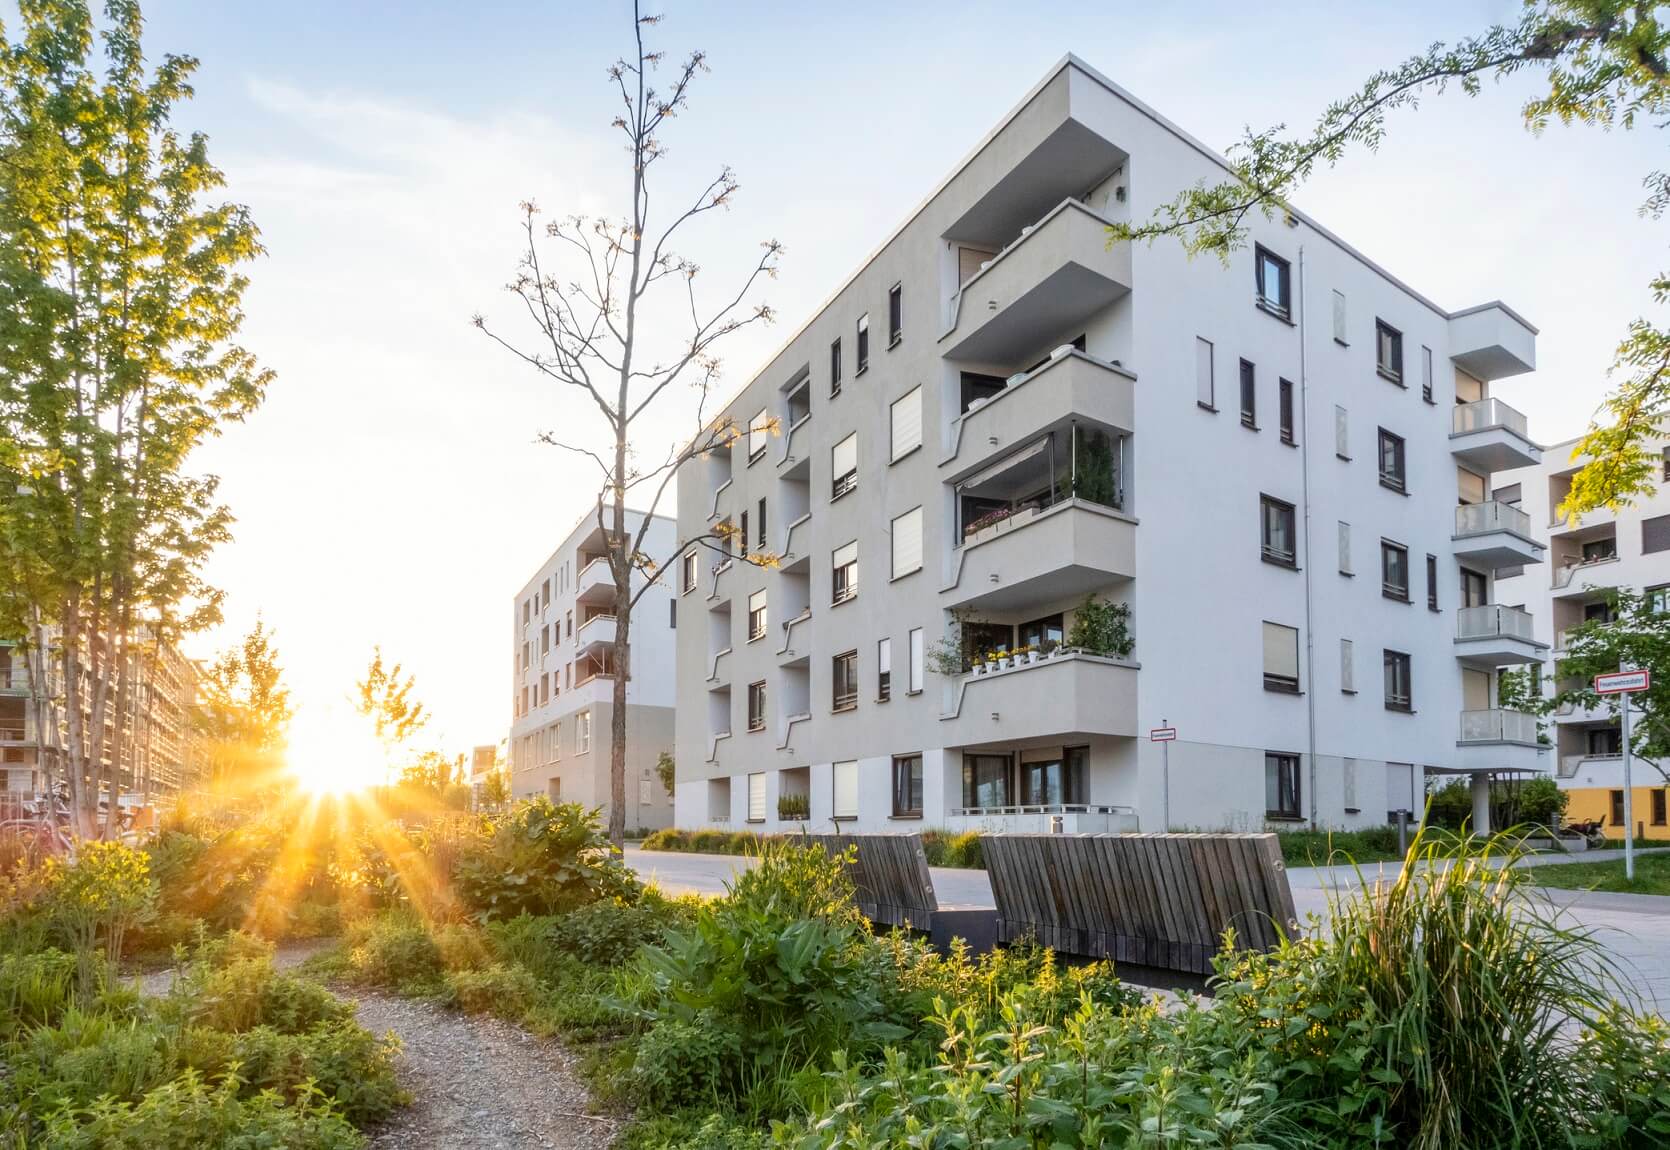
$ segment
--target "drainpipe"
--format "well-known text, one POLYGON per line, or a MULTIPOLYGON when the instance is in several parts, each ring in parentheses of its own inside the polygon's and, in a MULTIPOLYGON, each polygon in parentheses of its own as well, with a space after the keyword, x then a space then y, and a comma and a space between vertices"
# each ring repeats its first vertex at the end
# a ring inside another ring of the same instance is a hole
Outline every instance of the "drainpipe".
POLYGON ((1306 663, 1309 688, 1306 693, 1308 748, 1309 819, 1312 830, 1318 827, 1316 707, 1317 687, 1315 680, 1311 539, 1312 535, 1309 472, 1310 441, 1308 426, 1308 384, 1305 323, 1307 286, 1305 271, 1305 251, 1302 243, 1299 250, 1299 294, 1298 333, 1300 341, 1300 449, 1304 538, 1303 555, 1304 612, 1306 643, 1306 663))

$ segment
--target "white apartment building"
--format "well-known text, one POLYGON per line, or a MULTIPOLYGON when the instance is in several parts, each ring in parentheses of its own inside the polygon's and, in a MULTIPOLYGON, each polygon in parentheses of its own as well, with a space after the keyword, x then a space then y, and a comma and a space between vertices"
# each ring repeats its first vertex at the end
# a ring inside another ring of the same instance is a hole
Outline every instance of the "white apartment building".
MULTIPOLYGON (((605 822, 610 812, 609 742, 613 707, 614 584, 605 553, 605 535, 594 512, 588 512, 519 592, 513 602, 513 716, 509 740, 510 784, 513 797, 540 795, 602 809, 605 822)), ((638 601, 633 614, 631 679, 628 683, 627 828, 655 828, 671 825, 672 804, 654 769, 660 754, 673 750, 673 646, 678 606, 669 586, 657 582, 638 601)), ((646 554, 668 556, 675 546, 673 520, 656 515, 644 537, 646 554)), ((627 512, 627 533, 634 534, 643 520, 641 512, 627 512)))
MULTIPOLYGON (((1499 573, 1497 591, 1503 601, 1521 604, 1535 622, 1537 640, 1552 647, 1551 661, 1564 649, 1567 631, 1587 620, 1608 618, 1607 590, 1624 587, 1637 592, 1670 592, 1670 438, 1659 445, 1665 462, 1657 491, 1614 514, 1602 508, 1569 522, 1556 515, 1575 475, 1589 459, 1574 455, 1577 439, 1546 447, 1540 464, 1493 475, 1496 500, 1517 504, 1548 542, 1550 559, 1546 567, 1499 573)), ((1576 821, 1603 819, 1609 832, 1623 826, 1621 728, 1607 708, 1586 709, 1563 705, 1549 720, 1559 785, 1571 793, 1566 817, 1576 821)), ((1670 821, 1666 817, 1666 776, 1658 767, 1638 760, 1632 773, 1634 815, 1647 837, 1670 838, 1670 821)))
POLYGON ((1490 394, 1494 381, 1534 370, 1536 330, 1502 303, 1445 311, 1304 215, 1251 220, 1252 241, 1229 262, 1188 258, 1176 242, 1109 247, 1108 222, 1145 219, 1183 187, 1224 175, 1216 154, 1074 57, 1060 62, 726 407, 746 436, 680 477, 678 527, 687 542, 728 523, 736 555, 690 549, 679 569, 677 823, 682 826, 898 828, 1129 830, 1382 825, 1394 809, 1421 811, 1427 774, 1540 770, 1533 717, 1497 708, 1494 668, 1541 658, 1526 619, 1493 605, 1494 571, 1542 559, 1518 511, 1488 501, 1490 472, 1539 460, 1522 416, 1490 394), (1126 612, 1131 648, 1110 638, 1108 603, 1126 612))

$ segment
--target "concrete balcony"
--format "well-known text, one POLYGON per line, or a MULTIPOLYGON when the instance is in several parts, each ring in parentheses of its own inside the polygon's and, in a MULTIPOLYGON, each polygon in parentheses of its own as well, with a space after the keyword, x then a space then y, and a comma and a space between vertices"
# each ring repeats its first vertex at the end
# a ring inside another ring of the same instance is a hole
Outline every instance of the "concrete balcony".
POLYGON ((1499 400, 1491 398, 1456 406, 1452 415, 1451 450, 1456 459, 1473 471, 1487 473, 1529 466, 1540 463, 1540 448, 1529 438, 1526 417, 1515 409, 1499 400))
POLYGON ((959 831, 974 831, 985 834, 1008 833, 1056 833, 1055 820, 1060 820, 1059 833, 1139 833, 1138 812, 1127 806, 1092 804, 1055 804, 951 809, 947 822, 948 828, 959 831))
POLYGON ((1609 572, 1609 566, 1620 562, 1616 553, 1597 558, 1564 563, 1553 567, 1551 574, 1551 593, 1554 598, 1576 598, 1581 599, 1596 596, 1599 589, 1612 586, 1615 576, 1609 572))
POLYGON ((1574 753, 1561 756, 1557 768, 1557 776, 1561 779, 1571 779, 1576 777, 1586 768, 1595 768, 1610 769, 1622 765, 1622 754, 1604 754, 1574 753))
POLYGON ((614 578, 607 558, 600 556, 587 563, 576 576, 576 600, 581 603, 598 604, 612 601, 615 594, 614 578))
POLYGON ((1037 740, 1065 741, 1075 737, 1100 735, 1134 737, 1137 732, 1137 666, 1128 662, 1070 652, 1002 670, 966 675, 956 682, 950 706, 941 716, 944 745, 971 746, 1037 740))
POLYGON ((1537 716, 1524 712, 1495 708, 1460 712, 1459 736, 1457 742, 1457 766, 1468 771, 1546 771, 1550 769, 1550 749, 1538 741, 1537 716))
POLYGON ((1012 448, 1069 425, 1075 419, 1126 432, 1134 431, 1134 374, 1074 349, 1057 355, 1032 372, 1015 376, 999 394, 964 413, 952 423, 952 443, 940 466, 956 465, 950 479, 960 479, 1012 448))
POLYGON ((1535 344, 1537 329, 1500 302, 1494 302, 1452 314, 1449 320, 1449 348, 1452 361, 1465 372, 1477 379, 1488 381, 1529 372, 1535 370, 1535 344))
POLYGON ((947 358, 995 363, 1011 362, 1025 356, 1052 337, 1075 334, 1089 318, 1131 292, 1131 247, 1124 243, 1109 249, 1106 234, 1107 220, 1074 199, 1059 204, 970 278, 955 297, 950 325, 939 341, 947 358))
POLYGON ((1523 610, 1498 604, 1491 604, 1458 609, 1455 648, 1457 658, 1464 664, 1483 669, 1492 669, 1506 665, 1539 663, 1547 656, 1548 646, 1535 639, 1532 616, 1523 610))
POLYGON ((991 610, 1018 608, 1045 601, 1075 598, 1113 582, 1135 578, 1136 521, 1121 512, 1071 497, 1046 509, 1027 508, 970 536, 956 553, 954 573, 948 586, 942 588, 942 604, 947 607, 970 606, 991 610))
POLYGON ((582 654, 588 654, 613 645, 616 637, 616 620, 613 615, 599 614, 591 617, 577 627, 574 640, 576 651, 582 654))
POLYGON ((1457 506, 1455 514, 1455 530, 1452 538, 1455 554, 1473 565, 1495 570, 1542 562, 1546 548, 1532 537, 1530 517, 1517 507, 1493 501, 1457 506))

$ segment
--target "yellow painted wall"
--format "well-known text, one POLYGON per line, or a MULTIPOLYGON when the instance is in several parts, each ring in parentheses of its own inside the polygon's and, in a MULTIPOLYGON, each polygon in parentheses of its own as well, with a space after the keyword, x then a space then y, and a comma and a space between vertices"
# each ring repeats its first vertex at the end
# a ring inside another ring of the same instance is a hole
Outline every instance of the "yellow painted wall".
MULTIPOLYGON (((1611 788, 1563 788, 1569 799, 1565 818, 1568 823, 1599 819, 1604 822, 1603 833, 1609 837, 1623 838, 1623 828, 1611 822, 1611 788)), ((1643 825, 1644 836, 1649 839, 1670 841, 1670 825, 1653 825, 1650 792, 1661 788, 1639 787, 1632 788, 1633 815, 1636 822, 1643 825)))

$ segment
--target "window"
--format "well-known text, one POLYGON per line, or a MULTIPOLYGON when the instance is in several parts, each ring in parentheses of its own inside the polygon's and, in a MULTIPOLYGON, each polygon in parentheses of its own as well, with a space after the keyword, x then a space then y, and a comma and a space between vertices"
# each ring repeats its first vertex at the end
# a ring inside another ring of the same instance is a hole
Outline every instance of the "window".
POLYGON ((1495 490, 1492 494, 1492 500, 1507 505, 1518 506, 1522 500, 1522 484, 1514 483, 1495 490))
POLYGON ((746 821, 751 822, 763 822, 766 817, 766 776, 764 772, 755 772, 747 775, 747 808, 746 821))
POLYGON ((1213 344, 1204 338, 1197 337, 1195 342, 1196 350, 1197 385, 1197 403, 1202 407, 1212 411, 1216 410, 1215 402, 1213 344))
POLYGON ((561 757, 562 725, 560 721, 550 728, 553 760, 560 761, 561 757))
POLYGON ((1300 818, 1300 781, 1299 756, 1295 754, 1265 752, 1266 812, 1268 818, 1295 819, 1300 818))
POLYGON ((1255 250, 1255 261, 1258 303, 1264 309, 1286 320, 1290 313, 1290 263, 1259 245, 1255 250))
POLYGON ((1019 627, 1018 648, 1023 649, 1029 646, 1042 648, 1058 646, 1064 641, 1064 617, 1062 613, 1056 613, 1022 623, 1019 627))
POLYGON ((1346 407, 1335 405, 1335 425, 1336 455, 1341 459, 1348 461, 1351 457, 1349 449, 1348 414, 1346 407))
POLYGON ((762 496, 758 501, 757 506, 756 542, 759 549, 764 550, 767 542, 767 498, 762 496))
POLYGON ((908 681, 907 692, 913 694, 918 693, 923 689, 924 673, 924 631, 920 628, 910 630, 908 635, 909 657, 908 681))
POLYGON ((1261 554, 1264 561, 1291 567, 1296 566, 1295 529, 1295 510, 1292 504, 1261 494, 1261 554))
MULTIPOLYGON (((1581 562, 1585 564, 1599 562, 1617 558, 1616 538, 1604 538, 1585 542, 1581 546, 1581 562)), ((1653 520, 1643 520, 1643 552, 1670 549, 1670 541, 1663 546, 1650 546, 1649 524, 1653 520)), ((1670 516, 1663 517, 1667 529, 1664 534, 1670 535, 1670 516)))
POLYGON ((891 696, 891 638, 884 638, 878 641, 877 658, 878 679, 877 686, 877 701, 882 702, 889 701, 891 696))
POLYGON ((1409 654, 1386 649, 1383 653, 1384 685, 1384 704, 1387 709, 1412 712, 1411 662, 1409 654))
POLYGON ((857 563, 857 542, 853 541, 835 550, 832 554, 832 603, 839 604, 848 601, 856 595, 858 574, 857 563))
POLYGON ((1646 587, 1643 592, 1643 598, 1647 609, 1653 613, 1660 614, 1670 613, 1670 584, 1660 584, 1646 587))
POLYGON ((768 410, 763 408, 749 421, 748 442, 749 462, 751 463, 763 455, 771 437, 771 418, 768 410))
POLYGON ((1019 766, 1020 803, 1028 805, 1051 806, 1085 803, 1084 779, 1088 757, 1088 747, 1066 747, 1060 756, 1025 760, 1019 766))
POLYGON ((833 679, 832 692, 832 705, 834 710, 841 711, 856 707, 858 687, 857 674, 857 651, 853 650, 834 656, 832 662, 833 679))
POLYGON ((1621 828, 1625 823, 1624 804, 1624 793, 1620 788, 1609 791, 1610 805, 1610 824, 1621 828))
POLYGON ((858 445, 857 433, 853 432, 832 447, 832 499, 837 498, 849 492, 857 485, 858 445))
POLYGON ((965 808, 974 809, 1011 806, 1010 783, 1011 758, 1004 754, 969 754, 964 756, 963 777, 963 804, 965 808))
POLYGON ((1381 320, 1376 319, 1376 363, 1378 373, 1389 380, 1402 386, 1402 333, 1381 320))
POLYGON ((1422 365, 1422 399, 1429 403, 1434 403, 1433 388, 1433 354, 1431 348, 1422 345, 1421 349, 1422 365))
POLYGON ((581 711, 575 715, 575 750, 577 754, 589 752, 591 731, 591 711, 581 711))
POLYGON ((1349 523, 1340 520, 1337 525, 1338 533, 1338 570, 1340 574, 1350 576, 1354 574, 1352 565, 1351 550, 1351 528, 1349 523))
POLYGON ((1463 505, 1479 504, 1487 501, 1488 485, 1484 477, 1461 467, 1457 467, 1457 480, 1458 502, 1463 505))
POLYGON ((1620 756, 1622 751, 1621 728, 1615 726, 1589 729, 1586 733, 1585 750, 1589 756, 1620 756))
POLYGON ((1398 492, 1406 492, 1405 451, 1405 440, 1381 427, 1379 431, 1379 480, 1382 485, 1398 492))
POLYGON ((1425 564, 1427 599, 1427 604, 1430 610, 1439 611, 1439 604, 1437 578, 1437 557, 1428 553, 1425 564))
POLYGON ((902 339, 902 284, 896 283, 888 291, 889 347, 896 345, 902 339))
POLYGON ((1650 792, 1651 824, 1655 826, 1663 826, 1667 825, 1666 798, 1666 791, 1662 788, 1655 788, 1650 792))
POLYGON ((531 599, 524 601, 522 605, 522 622, 525 627, 530 621, 531 617, 532 603, 531 599))
POLYGON ((541 630, 540 652, 542 657, 548 654, 550 649, 550 625, 544 625, 541 630))
POLYGON ((897 579, 921 569, 923 561, 922 526, 922 507, 916 507, 891 520, 892 578, 897 579))
POLYGON ((894 817, 920 817, 923 812, 923 771, 921 755, 895 756, 892 761, 892 813, 894 817))
MULTIPOLYGON (((1670 550, 1670 516, 1659 516, 1642 519, 1642 553, 1653 553, 1670 550)), ((1611 540, 1612 548, 1610 557, 1615 557, 1616 552, 1615 540, 1611 540)))
POLYGON ((1266 690, 1290 693, 1299 693, 1298 629, 1266 621, 1262 623, 1263 641, 1263 679, 1266 690))
POLYGON ((832 779, 833 789, 832 818, 837 819, 849 819, 856 818, 858 814, 858 765, 856 761, 841 761, 832 764, 832 779))
POLYGON ((918 386, 894 402, 890 408, 890 461, 897 461, 922 445, 922 419, 921 402, 922 388, 918 386))
POLYGON ((1279 430, 1281 442, 1291 445, 1295 443, 1294 432, 1294 417, 1293 386, 1290 380, 1283 378, 1279 380, 1279 430))
POLYGON ((766 700, 766 684, 763 680, 750 683, 747 690, 747 729, 751 732, 765 730, 766 700))
POLYGON ((739 518, 737 532, 737 539, 739 543, 739 555, 743 558, 747 557, 750 540, 749 525, 749 515, 748 511, 741 511, 739 518))
POLYGON ((1409 579, 1407 550, 1403 545, 1382 539, 1381 545, 1382 567, 1382 590, 1385 597, 1405 602, 1409 601, 1409 579))
POLYGON ((856 326, 856 345, 855 378, 867 371, 869 346, 868 317, 867 313, 858 318, 856 326))
POLYGON ((1488 601, 1488 584, 1486 576, 1481 573, 1463 567, 1459 569, 1461 607, 1484 606, 1488 601))
POLYGON ((1347 305, 1344 293, 1335 289, 1332 293, 1332 309, 1333 337, 1336 342, 1342 345, 1348 345, 1347 330, 1347 305))
POLYGON ((767 628, 767 606, 768 594, 764 588, 750 594, 748 601, 748 613, 747 620, 748 626, 747 639, 751 642, 764 638, 767 628))
POLYGON ((1255 369, 1252 363, 1243 359, 1239 363, 1241 421, 1244 426, 1257 430, 1256 419, 1256 398, 1255 369))
POLYGON ((1343 693, 1355 694, 1354 677, 1354 645, 1352 640, 1343 638, 1340 641, 1340 671, 1341 689, 1343 693))
POLYGON ((830 395, 832 398, 840 394, 842 378, 842 352, 841 341, 838 337, 832 342, 830 351, 831 373, 830 395))
POLYGON ((677 605, 677 599, 670 598, 668 601, 669 611, 669 620, 668 624, 669 628, 676 629, 677 605))

